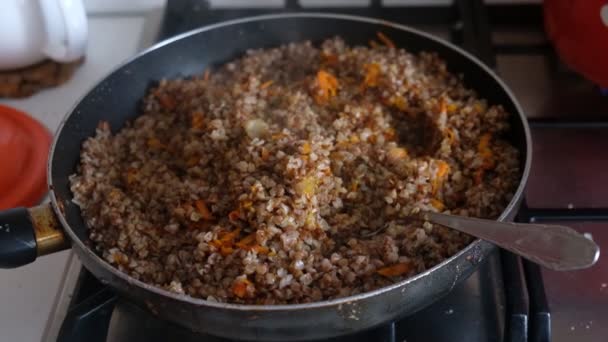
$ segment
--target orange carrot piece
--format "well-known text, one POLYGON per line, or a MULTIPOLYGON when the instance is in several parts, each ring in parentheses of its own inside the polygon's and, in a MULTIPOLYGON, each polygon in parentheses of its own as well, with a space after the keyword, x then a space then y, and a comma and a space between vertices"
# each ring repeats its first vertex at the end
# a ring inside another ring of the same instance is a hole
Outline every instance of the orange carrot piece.
POLYGON ((430 200, 430 204, 439 211, 443 211, 445 208, 445 207, 444 203, 434 198, 430 200))
POLYGON ((195 205, 197 210, 201 216, 204 220, 212 220, 213 218, 211 211, 209 209, 206 204, 204 200, 200 199, 195 201, 195 205))
POLYGON ((226 246, 221 246, 220 249, 220 253, 222 256, 226 256, 231 254, 235 251, 234 250, 232 247, 226 246))
POLYGON ((235 244, 236 246, 242 249, 246 249, 247 248, 251 245, 256 242, 256 234, 255 232, 248 235, 239 241, 235 244))
POLYGON ((311 153, 312 149, 311 145, 308 141, 304 142, 304 143, 301 148, 301 153, 305 155, 307 155, 311 153))
POLYGON ((239 209, 231 211, 228 215, 228 217, 231 222, 236 222, 239 218, 240 220, 240 212, 241 211, 237 210, 239 209))
POLYGON ((431 181, 432 188, 431 190, 434 195, 437 193, 443 183, 443 182, 447 176, 450 170, 449 164, 442 160, 438 160, 440 161, 437 161, 437 166, 438 168, 436 177, 431 181))
POLYGON ((248 286, 252 284, 247 278, 243 278, 245 279, 236 279, 233 284, 232 288, 232 292, 238 297, 240 298, 244 298, 247 294, 247 292, 248 286))
POLYGON ((268 80, 270 81, 267 81, 261 84, 260 89, 264 89, 267 88, 272 85, 274 81, 272 80, 268 80))
POLYGON ((316 77, 317 83, 320 89, 320 93, 316 94, 315 100, 318 104, 322 104, 327 102, 330 98, 336 96, 339 83, 335 76, 324 70, 319 70, 316 77))
POLYGON ((380 41, 388 47, 391 48, 395 48, 396 46, 392 40, 384 34, 381 32, 377 32, 377 36, 380 41))
POLYGON ((160 149, 164 148, 165 146, 166 145, 162 144, 158 138, 149 138, 147 141, 147 145, 149 148, 160 149))
POLYGON ((252 250, 259 254, 267 254, 269 253, 269 249, 267 247, 259 245, 255 245, 251 247, 251 251, 252 250))
POLYGON ((175 109, 176 105, 176 102, 174 98, 169 95, 163 93, 158 95, 157 96, 157 97, 162 108, 166 110, 171 110, 175 109))
POLYGON ((192 114, 191 123, 192 128, 198 129, 200 130, 204 128, 204 116, 202 112, 195 112, 192 114))
POLYGON ((482 135, 478 144, 478 152, 481 156, 483 160, 482 168, 487 170, 493 168, 494 166, 493 153, 489 146, 490 146, 490 142, 492 137, 490 133, 486 133, 482 135))
POLYGON ((369 63, 371 64, 366 64, 364 67, 366 73, 364 79, 363 83, 363 87, 376 87, 378 84, 378 80, 380 73, 380 66, 376 63, 369 63))
POLYGON ((381 268, 376 271, 379 274, 383 276, 388 277, 400 276, 408 273, 411 269, 411 264, 406 262, 401 262, 403 263, 398 263, 393 265, 381 268))

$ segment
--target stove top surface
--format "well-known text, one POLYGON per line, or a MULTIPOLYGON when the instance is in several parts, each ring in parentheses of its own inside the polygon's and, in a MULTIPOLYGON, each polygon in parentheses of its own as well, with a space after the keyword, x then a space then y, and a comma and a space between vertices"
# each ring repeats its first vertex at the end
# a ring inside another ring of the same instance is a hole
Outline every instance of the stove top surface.
MULTIPOLYGON (((482 1, 457 0, 450 6, 382 7, 379 1, 372 1, 369 7, 334 8, 330 11, 383 18, 419 28, 460 45, 494 68, 512 89, 522 105, 531 124, 533 140, 533 166, 526 193, 526 201, 519 215, 519 221, 542 221, 568 224, 581 232, 589 232, 601 247, 608 247, 608 177, 604 171, 608 166, 608 159, 601 157, 608 148, 608 97, 602 95, 597 87, 573 73, 561 64, 543 33, 542 8, 538 5, 484 5, 482 1)), ((608 334, 608 267, 602 258, 595 267, 583 271, 563 273, 541 270, 535 265, 505 252, 496 252, 468 279, 453 289, 449 295, 414 315, 359 334, 328 341, 523 341, 602 341, 608 334)), ((58 341, 169 341, 228 341, 217 337, 198 335, 156 318, 148 312, 117 296, 94 279, 90 273, 83 271, 72 305, 61 331, 58 341)), ((244 16, 289 11, 328 11, 320 8, 302 8, 297 1, 287 0, 284 8, 226 9, 210 8, 206 0, 172 0, 167 6, 159 40, 211 23, 244 16)))

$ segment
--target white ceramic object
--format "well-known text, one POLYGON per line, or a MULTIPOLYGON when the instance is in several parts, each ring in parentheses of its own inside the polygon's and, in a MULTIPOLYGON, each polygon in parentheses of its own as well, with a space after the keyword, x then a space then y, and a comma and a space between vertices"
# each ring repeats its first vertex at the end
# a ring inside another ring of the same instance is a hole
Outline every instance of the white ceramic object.
POLYGON ((607 27, 608 27, 608 3, 604 5, 603 5, 600 10, 600 16, 604 25, 607 27))
POLYGON ((87 22, 86 15, 82 0, 1 0, 0 5, 0 70, 16 69, 37 63, 47 58, 60 62, 73 62, 83 56, 86 48, 87 34, 87 22))

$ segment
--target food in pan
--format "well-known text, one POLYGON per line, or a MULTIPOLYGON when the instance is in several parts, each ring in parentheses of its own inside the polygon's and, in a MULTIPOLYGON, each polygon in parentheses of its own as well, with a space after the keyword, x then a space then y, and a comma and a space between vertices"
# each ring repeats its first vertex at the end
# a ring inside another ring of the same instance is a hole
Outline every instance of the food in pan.
POLYGON ((137 279, 171 291, 218 302, 257 304, 286 304, 318 301, 357 294, 395 283, 430 268, 461 250, 473 239, 461 233, 417 220, 400 220, 425 210, 489 218, 498 217, 510 200, 520 177, 518 152, 505 138, 509 115, 502 107, 489 104, 447 70, 446 64, 434 53, 411 54, 380 33, 379 41, 370 47, 350 46, 338 37, 316 46, 308 42, 294 43, 271 49, 251 50, 239 59, 191 78, 163 80, 144 97, 141 115, 121 129, 101 122, 95 136, 84 141, 78 170, 70 179, 75 203, 81 207, 94 249, 115 267, 137 279), (386 230, 368 237, 363 236, 386 225, 386 230))

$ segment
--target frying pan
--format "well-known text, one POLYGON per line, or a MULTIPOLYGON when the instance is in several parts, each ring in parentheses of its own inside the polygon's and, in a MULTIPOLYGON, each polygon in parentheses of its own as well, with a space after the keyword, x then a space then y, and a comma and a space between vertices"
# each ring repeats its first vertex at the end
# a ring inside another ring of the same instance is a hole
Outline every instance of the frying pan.
POLYGON ((522 171, 520 181, 513 198, 497 220, 512 220, 518 209, 531 164, 531 141, 529 128, 522 110, 508 88, 492 71, 471 55, 453 45, 411 28, 380 20, 345 15, 310 13, 261 16, 230 21, 201 28, 164 41, 141 53, 117 68, 89 91, 64 118, 57 132, 50 152, 48 174, 51 203, 37 208, 17 208, 0 213, 0 264, 4 267, 16 267, 33 261, 36 257, 71 246, 86 268, 102 281, 160 317, 196 331, 235 339, 283 341, 325 338, 356 332, 415 312, 437 300, 470 275, 496 247, 481 240, 476 240, 458 253, 427 271, 387 287, 349 297, 313 303, 292 305, 244 305, 212 302, 170 292, 141 282, 117 270, 93 252, 87 243, 88 234, 78 206, 72 203, 68 177, 75 172, 82 142, 93 135, 99 122, 107 121, 115 131, 137 116, 141 99, 152 84, 160 79, 180 77, 201 73, 207 68, 219 65, 244 53, 247 49, 273 47, 290 42, 308 40, 315 42, 338 35, 351 44, 365 44, 380 31, 391 37, 397 45, 412 52, 433 51, 445 60, 453 73, 462 74, 466 85, 475 90, 492 104, 500 104, 511 114, 509 140, 519 151, 522 171))

